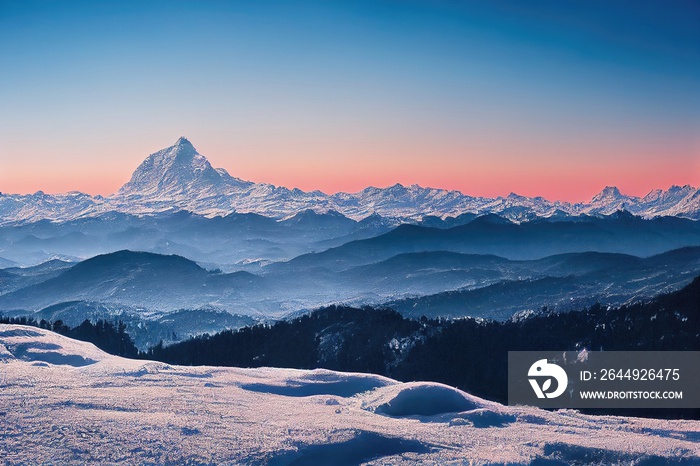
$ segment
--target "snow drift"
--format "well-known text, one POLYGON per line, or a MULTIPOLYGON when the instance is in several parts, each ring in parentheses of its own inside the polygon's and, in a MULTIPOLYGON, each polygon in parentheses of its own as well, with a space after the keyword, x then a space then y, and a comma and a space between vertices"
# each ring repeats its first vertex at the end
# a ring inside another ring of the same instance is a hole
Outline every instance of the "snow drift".
POLYGON ((78 342, 41 329, 0 324, 0 446, 5 464, 258 464, 262 465, 325 464, 498 464, 521 465, 587 464, 688 465, 700 463, 700 422, 586 416, 574 411, 549 412, 527 407, 507 407, 478 398, 443 385, 431 383, 402 383, 376 375, 269 368, 252 369, 173 366, 157 362, 122 359, 103 353, 91 344, 78 342))

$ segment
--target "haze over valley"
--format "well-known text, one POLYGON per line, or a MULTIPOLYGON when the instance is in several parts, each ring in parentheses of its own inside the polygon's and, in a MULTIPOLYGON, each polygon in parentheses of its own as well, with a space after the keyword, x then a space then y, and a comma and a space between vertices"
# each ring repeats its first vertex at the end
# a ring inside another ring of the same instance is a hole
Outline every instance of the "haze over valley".
POLYGON ((559 312, 577 310, 598 302, 608 305, 631 303, 681 288, 700 272, 700 225, 697 221, 700 190, 677 187, 636 200, 608 187, 585 206, 512 196, 504 199, 473 198, 460 193, 414 187, 369 188, 355 195, 311 193, 246 182, 215 168, 182 137, 174 145, 148 156, 118 193, 103 199, 80 194, 19 196, 1 195, 0 255, 4 264, 0 281, 0 311, 7 316, 27 316, 78 325, 83 319, 121 318, 137 333, 142 350, 164 338, 172 341, 173 328, 185 324, 189 330, 180 337, 280 319, 332 304, 388 306, 412 317, 480 317, 505 321, 515 314, 535 313, 545 308, 559 312), (146 324, 150 331, 137 331, 146 324))

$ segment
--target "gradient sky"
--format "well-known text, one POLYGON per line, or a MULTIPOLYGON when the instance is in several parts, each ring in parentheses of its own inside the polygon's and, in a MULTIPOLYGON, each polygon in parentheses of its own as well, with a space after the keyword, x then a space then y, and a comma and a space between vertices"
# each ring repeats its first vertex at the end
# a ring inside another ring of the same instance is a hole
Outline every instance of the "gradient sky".
POLYGON ((700 5, 695 1, 295 1, 125 1, 95 2, 0 0, 0 192, 13 193, 81 191, 106 195, 118 190, 145 156, 171 144, 183 134, 214 164, 243 179, 331 193, 401 183, 455 189, 471 195, 496 196, 511 193, 573 201, 587 200, 606 185, 616 185, 626 194, 639 195, 675 184, 700 185, 700 5))

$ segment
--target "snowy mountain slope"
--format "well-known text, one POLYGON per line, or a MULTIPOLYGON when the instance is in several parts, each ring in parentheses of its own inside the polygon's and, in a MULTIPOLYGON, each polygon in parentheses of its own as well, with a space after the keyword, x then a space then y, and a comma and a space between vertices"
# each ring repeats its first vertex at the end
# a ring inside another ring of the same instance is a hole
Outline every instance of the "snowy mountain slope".
POLYGON ((174 145, 151 155, 135 170, 130 181, 108 200, 118 211, 147 213, 174 210, 185 210, 210 216, 215 215, 224 215, 234 212, 264 213, 269 216, 279 218, 304 210, 312 205, 321 210, 327 210, 333 207, 320 192, 308 193, 262 183, 254 183, 234 178, 225 169, 214 169, 205 157, 198 153, 191 143, 182 136, 174 145))
POLYGON ((508 196, 493 199, 469 196, 456 191, 397 184, 386 188, 369 187, 357 193, 341 193, 327 195, 319 191, 309 192, 242 180, 229 175, 226 170, 212 167, 208 160, 185 138, 181 137, 174 145, 150 155, 136 170, 129 181, 115 194, 106 198, 75 192, 59 195, 49 195, 39 192, 32 195, 10 195, 0 193, 0 225, 42 220, 63 221, 100 215, 113 211, 142 215, 183 210, 208 216, 222 216, 235 212, 257 213, 277 219, 289 217, 309 209, 321 212, 333 210, 357 221, 374 214, 401 220, 419 220, 425 216, 456 217, 465 213, 494 213, 519 222, 535 218, 562 215, 606 215, 622 209, 643 217, 680 216, 700 220, 700 189, 689 186, 673 186, 666 191, 656 190, 641 198, 625 196, 615 187, 606 187, 588 203, 575 204, 549 201, 541 197, 529 198, 512 193, 508 196))
POLYGON ((106 355, 90 344, 74 341, 44 330, 0 324, 0 383, 3 389, 0 400, 0 446, 5 464, 212 464, 310 465, 391 464, 499 464, 522 465, 549 464, 665 464, 692 465, 700 461, 700 422, 676 421, 581 415, 574 411, 549 412, 527 407, 505 407, 436 383, 401 383, 377 375, 268 368, 252 369, 171 366, 163 363, 130 360, 106 355))
POLYGON ((648 216, 656 215, 679 216, 692 212, 697 212, 694 217, 688 216, 692 218, 698 219, 697 213, 700 209, 700 189, 696 189, 688 185, 682 187, 678 186, 673 186, 666 191, 658 190, 654 190, 641 199, 639 205, 638 209, 645 212, 648 216))
POLYGON ((39 191, 33 194, 25 195, 0 193, 0 225, 23 223, 43 220, 58 221, 64 221, 86 217, 94 217, 110 210, 108 203, 100 196, 93 197, 85 193, 75 192, 64 194, 52 195, 39 191))
POLYGON ((594 196, 589 204, 582 209, 587 213, 592 214, 596 214, 609 215, 621 210, 628 210, 638 204, 638 199, 623 195, 622 195, 617 187, 606 186, 601 192, 594 196))
POLYGON ((150 155, 142 163, 133 173, 131 180, 118 191, 117 196, 128 198, 132 196, 137 198, 156 195, 166 199, 173 198, 193 192, 200 192, 203 197, 222 194, 228 191, 247 188, 254 183, 233 178, 223 169, 214 169, 206 158, 198 153, 192 144, 182 136, 174 145, 150 155))

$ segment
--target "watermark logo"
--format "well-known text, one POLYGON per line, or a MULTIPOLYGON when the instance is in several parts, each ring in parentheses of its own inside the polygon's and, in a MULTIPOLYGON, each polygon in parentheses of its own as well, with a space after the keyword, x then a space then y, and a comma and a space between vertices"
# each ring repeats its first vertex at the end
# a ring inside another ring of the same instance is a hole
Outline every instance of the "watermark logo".
POLYGON ((598 408, 610 409, 625 408, 700 408, 700 351, 508 351, 508 405, 527 405, 550 409, 571 408, 575 409, 598 408))
POLYGON ((568 382, 568 377, 565 371, 559 366, 555 364, 547 362, 547 359, 540 359, 531 366, 528 372, 529 381, 537 397, 541 399, 548 398, 555 398, 563 394, 566 389, 568 382), (552 392, 552 380, 556 380, 556 385, 552 392))

